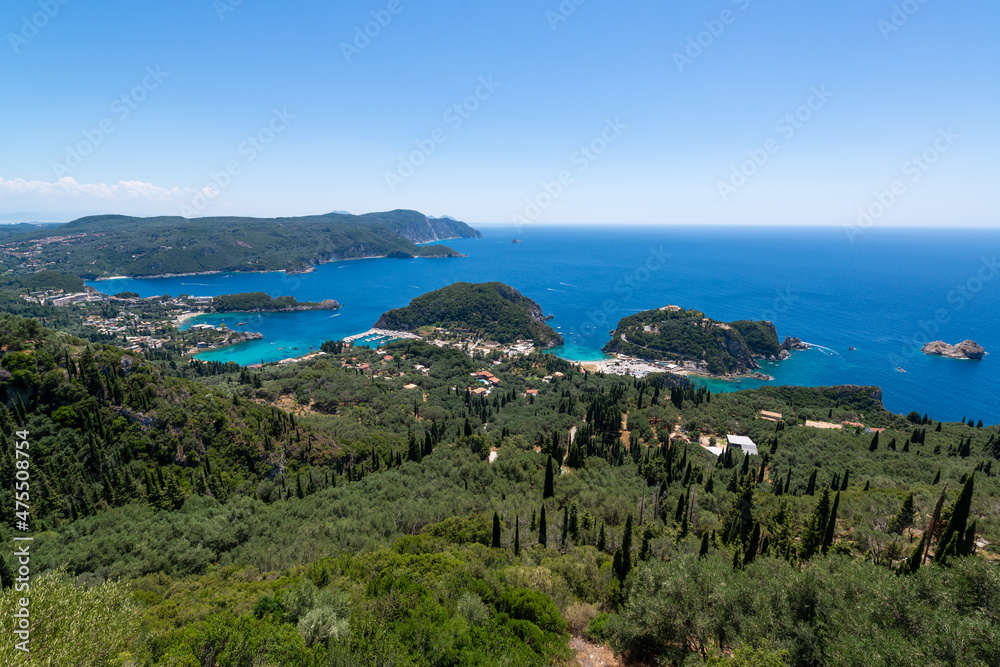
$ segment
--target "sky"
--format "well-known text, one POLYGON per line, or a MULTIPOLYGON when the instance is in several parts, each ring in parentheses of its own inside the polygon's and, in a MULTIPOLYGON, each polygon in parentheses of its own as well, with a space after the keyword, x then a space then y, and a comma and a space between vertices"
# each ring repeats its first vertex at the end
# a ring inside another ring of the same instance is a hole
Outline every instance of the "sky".
POLYGON ((406 208, 474 223, 966 226, 998 226, 1000 205, 995 195, 1000 146, 1000 4, 993 0, 849 0, 821 4, 786 0, 712 0, 708 2, 549 0, 470 3, 442 0, 379 0, 344 3, 247 0, 175 0, 170 3, 68 0, 6 0, 0 8, 0 221, 67 220, 86 214, 295 216, 343 210, 355 213, 406 208))

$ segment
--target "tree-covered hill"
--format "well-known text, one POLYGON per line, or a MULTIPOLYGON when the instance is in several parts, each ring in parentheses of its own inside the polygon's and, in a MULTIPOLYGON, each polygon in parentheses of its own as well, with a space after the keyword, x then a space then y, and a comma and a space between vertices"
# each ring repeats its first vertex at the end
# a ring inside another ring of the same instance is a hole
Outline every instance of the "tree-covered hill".
POLYGON ((60 226, 14 235, 0 240, 0 251, 4 264, 26 272, 44 268, 87 278, 117 275, 140 276, 218 271, 301 271, 318 264, 343 259, 371 257, 459 256, 455 251, 444 246, 416 246, 446 238, 475 238, 482 235, 464 223, 446 218, 429 218, 415 211, 399 210, 356 216, 338 213, 292 218, 211 217, 192 219, 177 217, 138 218, 116 215, 85 217, 60 226))
POLYGON ((459 282, 414 298, 407 307, 392 310, 383 314, 374 326, 394 330, 411 331, 428 326, 467 331, 486 339, 506 344, 521 340, 534 340, 538 346, 551 347, 562 343, 562 338, 549 326, 539 305, 510 286, 498 282, 480 283, 459 282))
MULTIPOLYGON (((326 354, 299 363, 249 368, 188 360, 166 349, 130 353, 107 344, 91 344, 24 318, 0 315, 0 439, 31 446, 0 450, 0 513, 15 517, 19 472, 29 474, 34 658, 57 664, 571 665, 570 635, 608 644, 631 661, 688 665, 994 664, 1000 639, 1000 575, 995 565, 1000 537, 1000 428, 969 418, 957 424, 885 411, 877 387, 773 388, 717 395, 691 384, 666 388, 655 382, 588 373, 547 353, 504 358, 403 340, 376 351, 325 344, 326 354), (715 458, 702 445, 724 443, 726 434, 748 435, 759 445, 759 456, 729 451, 715 458), (500 381, 486 395, 470 372, 489 368, 500 381), (82 632, 80 618, 100 618, 100 631, 82 632), (840 424, 840 430, 811 428, 807 419, 840 424), (761 410, 782 413, 778 423, 761 418, 761 410)), ((1 605, 12 609, 21 593, 10 588, 14 530, 2 526, 1 605)), ((9 642, 0 647, 0 664, 26 664, 9 642)))
POLYGON ((619 353, 646 359, 705 362, 709 373, 717 375, 740 373, 758 368, 755 358, 776 358, 782 353, 774 325, 770 322, 745 320, 726 323, 707 318, 701 311, 669 307, 645 311, 621 318, 610 341, 602 349, 609 353, 619 353))

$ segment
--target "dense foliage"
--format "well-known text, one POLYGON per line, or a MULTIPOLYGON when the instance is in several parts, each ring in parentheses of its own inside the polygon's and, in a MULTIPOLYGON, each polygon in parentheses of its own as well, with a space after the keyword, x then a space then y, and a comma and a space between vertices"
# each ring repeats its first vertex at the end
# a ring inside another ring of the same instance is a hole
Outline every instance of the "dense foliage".
POLYGON ((708 372, 719 375, 742 372, 756 368, 755 358, 776 357, 781 351, 774 325, 770 322, 750 321, 739 321, 728 324, 709 319, 700 311, 666 307, 638 313, 622 318, 613 333, 612 340, 603 348, 605 352, 621 353, 646 359, 705 362, 708 372))
POLYGON ((298 302, 294 296, 280 296, 276 298, 264 292, 247 293, 231 294, 215 296, 212 303, 214 310, 218 312, 262 312, 289 311, 313 309, 332 309, 339 308, 339 302, 328 300, 321 303, 309 302, 298 302))
MULTIPOLYGON (((75 664, 77 654, 100 655, 92 664, 430 665, 557 664, 570 660, 569 635, 610 644, 627 657, 658 664, 996 664, 1000 595, 995 546, 1000 540, 1000 429, 977 422, 943 423, 915 413, 903 417, 883 410, 877 387, 771 388, 729 394, 589 373, 546 353, 494 359, 415 341, 399 341, 377 351, 332 344, 311 361, 252 369, 164 357, 160 351, 130 352, 48 329, 34 320, 0 314, 0 435, 7 444, 18 430, 30 433, 32 554, 37 599, 47 615, 33 636, 57 664, 75 664), (760 447, 757 457, 730 450, 717 459, 702 446, 723 443, 727 434, 749 435, 760 447), (104 634, 86 635, 76 619, 96 613, 107 621, 104 634), (488 392, 470 373, 487 368, 500 379, 488 392), (808 428, 806 419, 840 424, 842 429, 808 428), (782 413, 778 422, 760 418, 760 410, 782 413)), ((13 517, 16 458, 8 446, 0 454, 0 512, 13 517)), ((10 559, 0 561, 0 576, 9 587, 10 559)), ((6 555, 13 552, 10 529, 3 528, 6 555)))
POLYGON ((39 266, 86 278, 116 275, 145 276, 216 271, 298 271, 323 262, 362 257, 383 257, 395 253, 406 257, 450 254, 444 250, 423 249, 415 244, 450 237, 477 237, 481 234, 464 223, 446 218, 429 218, 415 211, 398 210, 357 216, 335 213, 316 216, 271 219, 220 217, 189 219, 177 217, 139 218, 116 215, 93 216, 39 231, 30 231, 3 239, 0 255, 7 266, 39 266), (63 241, 38 243, 58 235, 63 241))
POLYGON ((439 327, 460 332, 468 332, 483 338, 505 344, 521 340, 532 340, 538 345, 547 347, 562 343, 562 338, 548 325, 538 304, 511 287, 499 282, 477 283, 458 282, 415 298, 406 307, 392 310, 382 315, 376 326, 389 329, 410 331, 423 327, 439 327))

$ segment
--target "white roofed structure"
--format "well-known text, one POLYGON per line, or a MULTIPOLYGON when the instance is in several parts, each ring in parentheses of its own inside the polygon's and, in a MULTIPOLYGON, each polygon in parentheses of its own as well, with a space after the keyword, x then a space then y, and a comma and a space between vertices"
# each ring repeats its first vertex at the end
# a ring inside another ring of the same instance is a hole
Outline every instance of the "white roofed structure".
POLYGON ((727 443, 728 447, 738 447, 742 450, 744 454, 751 455, 758 455, 758 450, 757 445, 748 436, 741 436, 727 435, 727 443))

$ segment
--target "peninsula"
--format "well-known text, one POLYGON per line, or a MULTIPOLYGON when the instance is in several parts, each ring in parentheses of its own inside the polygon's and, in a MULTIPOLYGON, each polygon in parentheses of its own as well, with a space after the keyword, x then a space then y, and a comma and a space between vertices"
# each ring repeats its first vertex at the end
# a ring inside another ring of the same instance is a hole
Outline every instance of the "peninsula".
POLYGON ((509 344, 521 340, 531 340, 537 347, 549 348, 562 344, 563 338, 548 325, 540 306, 510 286, 499 282, 477 283, 459 282, 414 298, 407 307, 390 310, 383 314, 375 325, 378 329, 412 331, 422 328, 439 329, 468 334, 502 344, 509 344))
POLYGON ((621 319, 613 332, 611 341, 604 346, 603 351, 654 361, 669 361, 690 371, 723 377, 729 377, 751 373, 759 368, 756 359, 778 360, 785 357, 772 322, 743 320, 727 323, 713 320, 700 311, 669 305, 664 307, 638 313, 621 319))
POLYGON ((420 245, 453 238, 478 238, 482 234, 465 223, 449 218, 432 218, 410 209, 353 216, 343 213, 281 218, 217 217, 190 219, 178 217, 139 218, 120 215, 91 216, 53 227, 32 229, 0 239, 0 261, 24 275, 48 268, 90 280, 115 276, 142 277, 223 272, 253 272, 282 271, 298 274, 324 263, 347 259, 374 258, 456 257, 462 254, 443 245, 420 245))

